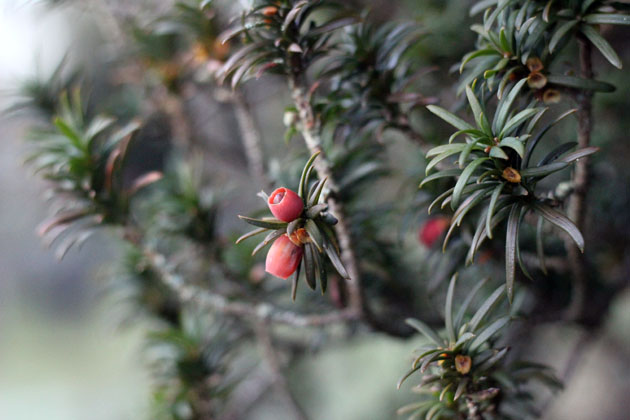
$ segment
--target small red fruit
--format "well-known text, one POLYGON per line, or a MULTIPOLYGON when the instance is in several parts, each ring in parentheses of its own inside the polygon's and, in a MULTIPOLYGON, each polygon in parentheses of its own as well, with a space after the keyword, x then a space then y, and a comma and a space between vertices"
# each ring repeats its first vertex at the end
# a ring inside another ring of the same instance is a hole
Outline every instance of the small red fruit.
POLYGON ((304 205, 302 198, 293 191, 286 188, 278 188, 269 196, 268 203, 270 209, 273 215, 278 219, 287 222, 291 222, 299 217, 303 211, 304 205))
POLYGON ((450 223, 449 219, 443 216, 439 216, 430 219, 423 225, 420 231, 419 238, 421 243, 428 247, 432 247, 435 242, 443 235, 445 231, 448 227, 450 223))
POLYGON ((266 272, 282 279, 286 279, 292 275, 297 269, 301 261, 303 253, 303 247, 296 246, 289 238, 286 233, 275 240, 267 254, 265 268, 266 272))

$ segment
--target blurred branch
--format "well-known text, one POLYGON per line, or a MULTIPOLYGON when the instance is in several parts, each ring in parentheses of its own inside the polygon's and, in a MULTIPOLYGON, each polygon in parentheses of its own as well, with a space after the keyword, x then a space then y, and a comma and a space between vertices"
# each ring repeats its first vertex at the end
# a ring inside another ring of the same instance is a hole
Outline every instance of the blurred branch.
POLYGON ((93 11, 93 15, 94 21, 98 23, 101 27, 103 34, 107 34, 113 41, 113 42, 119 46, 125 45, 126 40, 125 34, 117 18, 111 8, 108 1, 100 0, 90 0, 87 2, 87 7, 93 11))
MULTIPOLYGON (((548 256, 545 259, 545 265, 548 270, 554 271, 558 273, 566 273, 569 269, 568 263, 564 257, 548 256)), ((528 266, 534 268, 540 268, 540 262, 538 257, 536 254, 524 251, 523 250, 521 256, 524 263, 528 266)))
MULTIPOLYGON (((571 350, 565 366, 561 374, 560 379, 564 386, 570 381, 575 373, 577 368, 585 353, 590 347, 597 337, 596 332, 587 330, 581 337, 577 339, 571 350)), ((540 413, 545 413, 549 407, 556 398, 553 396, 547 399, 541 406, 540 413)))
POLYGON ((571 379, 575 372, 577 367, 585 352, 590 346, 590 344, 596 339, 596 333, 592 331, 586 331, 583 336, 578 339, 572 349, 568 360, 562 372, 561 377, 562 382, 566 384, 571 379))
POLYGON ((272 378, 262 372, 247 381, 233 393, 237 395, 229 402, 224 412, 219 418, 219 420, 238 420, 243 418, 269 390, 272 385, 272 378))
POLYGON ((466 397, 466 405, 468 410, 468 414, 467 419, 470 420, 483 420, 483 418, 480 412, 478 403, 474 402, 472 398, 468 397, 467 399, 466 397))
POLYGON ((393 125, 393 127, 401 131, 410 141, 418 146, 422 151, 425 155, 433 146, 419 133, 414 130, 409 123, 406 117, 402 118, 393 125))
POLYGON ((250 104, 242 92, 236 91, 227 92, 221 88, 216 96, 220 100, 230 102, 233 106, 236 119, 238 124, 249 169, 250 175, 260 183, 264 185, 267 184, 267 180, 264 165, 264 155, 262 147, 262 142, 261 133, 252 111, 250 104))
POLYGON ((261 353, 264 358, 273 378, 273 383, 278 391, 283 397, 293 412, 295 420, 307 420, 307 417, 295 399, 292 393, 278 356, 278 353, 274 347, 270 330, 266 321, 257 321, 255 324, 255 331, 258 343, 260 347, 261 353))
POLYGON ((156 109, 161 109, 168 117, 170 126, 172 130, 173 137, 176 143, 183 146, 193 143, 192 132, 192 123, 188 114, 185 109, 184 98, 170 93, 164 86, 160 86, 153 90, 152 99, 156 109))
MULTIPOLYGON (((579 317, 583 310, 587 279, 587 266, 584 256, 569 237, 565 241, 570 269, 573 279, 573 290, 570 303, 566 313, 566 319, 573 320, 579 317)), ((590 173, 589 164, 590 159, 586 156, 576 162, 572 180, 574 191, 572 196, 568 213, 569 218, 573 221, 578 229, 585 235, 586 219, 586 201, 588 193, 590 173)), ((578 149, 589 147, 592 129, 592 104, 593 92, 588 90, 582 90, 578 97, 578 149)), ((593 79, 592 48, 588 40, 579 37, 579 56, 581 71, 581 77, 585 79, 593 79)))
POLYGON ((221 295, 186 283, 183 278, 169 270, 167 259, 162 255, 146 250, 145 255, 150 260, 152 265, 160 274, 165 285, 172 289, 183 303, 191 302, 208 307, 215 311, 223 314, 268 321, 300 327, 310 327, 323 326, 336 323, 344 323, 358 318, 357 313, 351 309, 320 315, 307 315, 285 310, 266 303, 256 304, 249 302, 232 301, 221 295))

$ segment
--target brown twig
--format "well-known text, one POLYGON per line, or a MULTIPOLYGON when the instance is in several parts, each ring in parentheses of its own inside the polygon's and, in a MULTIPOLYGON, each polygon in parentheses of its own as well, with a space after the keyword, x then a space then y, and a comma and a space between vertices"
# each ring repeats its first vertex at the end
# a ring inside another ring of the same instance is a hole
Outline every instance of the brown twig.
POLYGON ((336 196, 340 189, 333 173, 330 162, 323 148, 320 133, 320 122, 314 112, 311 102, 311 90, 309 90, 302 73, 289 76, 289 86, 293 100, 298 112, 299 127, 307 147, 311 154, 319 153, 319 157, 314 161, 314 166, 321 179, 326 178, 330 192, 327 196, 327 203, 331 213, 339 220, 335 227, 341 253, 341 258, 350 278, 348 282, 349 300, 349 310, 363 320, 374 329, 398 337, 405 337, 410 336, 413 330, 398 322, 379 318, 366 303, 358 260, 354 248, 349 221, 342 202, 336 196))
POLYGON ((189 114, 186 109, 184 101, 185 99, 176 94, 170 93, 163 85, 153 90, 152 98, 157 109, 163 110, 168 117, 174 140, 180 145, 185 146, 192 144, 194 140, 192 134, 192 122, 189 114))
MULTIPOLYGON (((573 290, 570 304, 566 311, 566 318, 572 320, 578 319, 583 309, 586 290, 587 276, 587 268, 584 256, 573 242, 568 237, 565 241, 570 269, 573 279, 573 290)), ((586 203, 588 192, 590 175, 589 158, 585 157, 577 161, 573 175, 573 184, 574 192, 571 199, 568 215, 580 231, 585 235, 587 205, 586 203)), ((584 148, 590 145, 592 126, 592 104, 593 92, 584 89, 578 96, 578 148, 584 148)), ((593 79, 592 48, 588 40, 579 38, 579 53, 581 72, 581 77, 587 79, 593 79)))
POLYGON ((338 238, 341 251, 341 258, 350 278, 348 285, 349 293, 349 307, 359 314, 363 314, 364 308, 360 272, 352 241, 350 229, 343 205, 334 195, 339 189, 331 167, 331 163, 322 147, 320 135, 320 124, 314 113, 306 84, 299 75, 289 77, 289 84, 293 100, 297 108, 301 131, 305 142, 311 154, 319 153, 319 157, 315 160, 314 165, 321 179, 326 178, 328 187, 333 193, 328 195, 327 200, 330 211, 338 220, 335 229, 338 238))
POLYGON ((274 346, 269 326, 266 321, 255 321, 255 331, 261 354, 265 361, 269 369, 273 379, 273 384, 277 390, 283 397, 293 413, 296 420, 307 420, 307 417, 293 395, 284 372, 277 352, 274 346))

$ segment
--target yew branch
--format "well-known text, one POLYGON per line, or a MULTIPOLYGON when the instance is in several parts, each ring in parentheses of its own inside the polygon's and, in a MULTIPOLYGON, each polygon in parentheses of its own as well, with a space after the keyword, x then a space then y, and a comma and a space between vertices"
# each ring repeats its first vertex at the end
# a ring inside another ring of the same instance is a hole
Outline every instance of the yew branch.
POLYGON ((213 311, 232 316, 261 320, 298 327, 318 327, 338 323, 344 323, 358 318, 357 313, 350 308, 345 310, 319 315, 302 314, 282 309, 267 303, 255 303, 230 300, 224 296, 188 283, 170 267, 166 257, 146 249, 144 253, 149 260, 153 268, 159 272, 163 283, 171 289, 182 303, 190 303, 206 307, 213 311))
MULTIPOLYGON (((569 264, 573 280, 573 289, 571 302, 566 312, 566 318, 575 319, 579 317, 583 309, 586 290, 587 276, 587 265, 583 255, 571 239, 567 238, 565 244, 567 251, 569 264)), ((585 157, 576 162, 572 182, 574 190, 571 200, 568 215, 578 228, 584 235, 586 226, 587 198, 589 188, 590 172, 589 158, 585 157)), ((592 101, 593 95, 591 91, 583 90, 578 94, 578 148, 585 148, 590 145, 592 129, 592 101)), ((579 39, 579 55, 582 79, 593 79, 592 52, 591 44, 586 39, 579 39)))

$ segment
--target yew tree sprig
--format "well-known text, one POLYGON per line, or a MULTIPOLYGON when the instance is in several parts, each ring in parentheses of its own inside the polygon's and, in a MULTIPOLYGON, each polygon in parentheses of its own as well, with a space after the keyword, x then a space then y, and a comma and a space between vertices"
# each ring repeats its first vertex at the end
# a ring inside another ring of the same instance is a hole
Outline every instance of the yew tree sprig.
POLYGON ((167 419, 182 418, 173 413, 181 412, 188 413, 189 418, 213 418, 223 413, 236 385, 246 377, 241 373, 235 373, 235 361, 239 350, 245 342, 244 328, 231 320, 221 318, 193 309, 180 310, 178 324, 151 333, 149 343, 155 354, 159 355, 150 366, 156 379, 154 394, 156 402, 152 419, 167 419))
POLYGON ((253 77, 258 78, 266 72, 287 75, 296 74, 305 70, 317 59, 324 56, 335 45, 331 34, 338 29, 358 21, 357 17, 340 3, 327 0, 284 0, 278 1, 260 0, 255 2, 254 7, 244 13, 234 28, 227 31, 222 37, 224 43, 240 37, 245 45, 228 59, 219 75, 221 83, 231 77, 232 87, 236 87, 239 83, 253 77), (332 16, 327 18, 322 22, 316 22, 312 15, 322 10, 333 11, 332 16))
POLYGON ((410 134, 409 111, 414 108, 437 102, 436 98, 423 96, 418 90, 418 83, 432 68, 419 67, 411 54, 426 34, 416 22, 394 22, 378 25, 368 22, 367 18, 363 22, 347 27, 342 33, 336 51, 328 62, 324 71, 318 76, 320 80, 330 78, 331 82, 331 92, 328 96, 323 112, 337 117, 343 126, 350 129, 345 139, 364 142, 364 137, 376 137, 379 141, 383 131, 389 128, 398 129, 410 134))
POLYGON ((622 63, 614 49, 599 32, 599 24, 622 25, 630 25, 630 16, 620 3, 607 1, 543 0, 493 0, 479 2, 470 10, 473 15, 485 10, 483 24, 475 24, 471 28, 479 34, 476 49, 465 55, 460 63, 460 72, 465 72, 459 90, 460 92, 475 79, 482 77, 486 86, 492 90, 496 90, 500 98, 503 91, 510 82, 525 77, 530 78, 530 88, 541 91, 541 98, 547 90, 550 98, 554 88, 589 90, 599 92, 610 92, 615 88, 608 83, 549 71, 553 60, 571 41, 580 38, 585 39, 592 43, 611 64, 621 70, 622 63), (533 61, 538 64, 532 68, 533 61))
MULTIPOLYGON (((568 153, 576 146, 576 142, 567 142, 554 149, 535 165, 531 163, 531 156, 543 137, 552 127, 576 110, 569 110, 539 130, 535 128, 547 109, 528 106, 519 111, 512 111, 520 93, 527 80, 522 78, 498 103, 492 122, 488 119, 486 106, 479 101, 470 85, 466 89, 467 98, 475 118, 474 126, 442 108, 430 105, 429 110, 458 129, 450 138, 448 144, 435 147, 426 154, 430 159, 426 169, 428 174, 440 162, 452 156, 458 156, 456 169, 442 169, 424 179, 420 186, 441 178, 452 178, 457 181, 454 186, 437 197, 429 207, 429 212, 440 203, 442 208, 449 205, 454 212, 449 230, 444 241, 444 250, 455 229, 474 208, 483 207, 468 253, 467 262, 472 263, 476 252, 487 238, 493 239, 493 230, 506 219, 508 227, 506 235, 506 281, 508 298, 512 300, 516 265, 517 261, 524 274, 530 276, 521 259, 518 235, 522 220, 527 213, 532 212, 543 220, 567 232, 573 239, 580 249, 584 250, 584 238, 572 221, 555 208, 557 204, 537 193, 537 186, 540 181, 552 174, 567 168, 579 159, 595 153, 599 148, 589 147, 568 153), (458 136, 464 136, 465 143, 453 142, 458 136)), ((544 271, 544 248, 538 247, 538 254, 544 271)), ((542 235, 542 227, 538 227, 538 235, 542 235)))
POLYGON ((410 414, 412 418, 443 418, 458 418, 469 413, 471 403, 476 404, 478 412, 493 416, 507 412, 510 406, 518 407, 519 418, 534 412, 531 402, 533 396, 522 387, 534 380, 538 380, 555 390, 563 387, 549 368, 537 364, 519 361, 507 363, 510 346, 499 346, 497 342, 506 327, 510 324, 512 317, 510 313, 501 315, 499 309, 505 305, 505 285, 498 287, 488 296, 474 312, 469 312, 472 302, 489 279, 479 281, 466 296, 459 309, 455 310, 454 301, 457 273, 451 279, 447 293, 444 311, 445 325, 443 332, 439 332, 419 320, 409 318, 406 322, 424 336, 425 344, 416 351, 420 354, 414 359, 411 369, 399 380, 398 389, 407 380, 420 373, 424 374, 419 385, 414 390, 431 396, 419 402, 410 404, 399 409, 398 414, 410 414))
POLYGON ((141 126, 136 120, 117 128, 115 119, 102 115, 87 117, 79 89, 75 89, 70 96, 66 91, 61 96, 52 127, 33 132, 31 137, 32 151, 26 161, 51 184, 50 193, 53 198, 59 199, 60 207, 54 215, 40 225, 38 232, 50 244, 56 241, 61 241, 56 255, 61 259, 71 247, 82 243, 101 225, 124 224, 128 215, 130 200, 140 189, 160 179, 161 173, 153 171, 141 175, 128 185, 124 182, 123 175, 126 155, 134 134, 141 126))
POLYGON ((328 212, 328 205, 322 201, 322 193, 326 182, 325 178, 310 184, 309 181, 314 170, 313 163, 319 154, 315 153, 307 162, 301 176, 297 193, 284 187, 276 189, 269 197, 263 191, 262 195, 275 217, 268 217, 257 219, 243 216, 239 216, 242 220, 258 228, 238 238, 237 244, 246 239, 263 233, 267 234, 254 250, 253 255, 272 242, 273 244, 267 255, 266 271, 283 279, 292 277, 292 296, 295 300, 300 273, 303 269, 307 285, 314 291, 318 282, 323 295, 327 289, 327 275, 324 254, 343 278, 349 277, 339 255, 340 251, 332 228, 338 220, 328 212))

